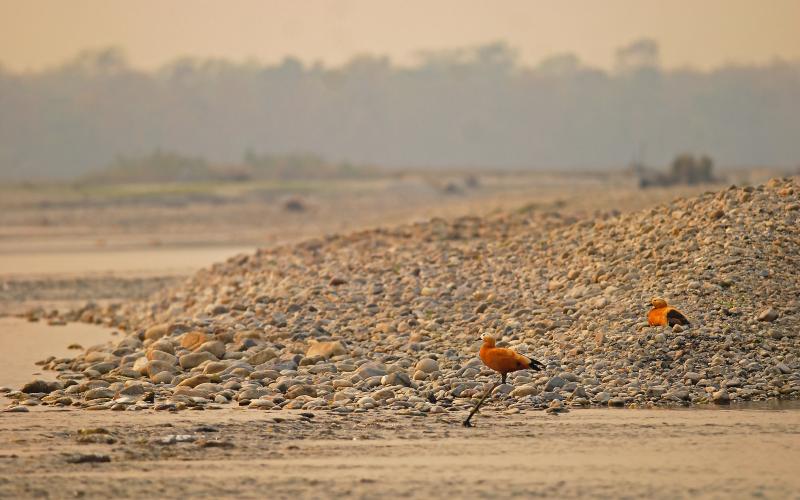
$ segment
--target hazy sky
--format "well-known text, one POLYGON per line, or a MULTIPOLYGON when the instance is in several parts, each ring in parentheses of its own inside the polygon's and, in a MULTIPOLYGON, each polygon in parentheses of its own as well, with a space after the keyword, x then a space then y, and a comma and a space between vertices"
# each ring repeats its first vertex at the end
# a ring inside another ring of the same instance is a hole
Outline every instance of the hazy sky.
POLYGON ((503 40, 519 50, 523 61, 534 64, 556 52, 572 52, 591 65, 611 67, 615 48, 641 37, 652 37, 660 43, 664 67, 688 65, 707 69, 728 62, 765 62, 773 58, 800 59, 800 0, 588 0, 584 1, 360 0, 301 1, 235 0, 0 0, 0 64, 13 70, 37 69, 59 63, 84 49, 116 45, 125 49, 133 66, 151 68, 182 55, 221 57, 275 62, 290 54, 309 62, 320 60, 328 64, 339 64, 357 53, 387 54, 400 63, 414 62, 414 54, 423 49, 446 49, 503 40))

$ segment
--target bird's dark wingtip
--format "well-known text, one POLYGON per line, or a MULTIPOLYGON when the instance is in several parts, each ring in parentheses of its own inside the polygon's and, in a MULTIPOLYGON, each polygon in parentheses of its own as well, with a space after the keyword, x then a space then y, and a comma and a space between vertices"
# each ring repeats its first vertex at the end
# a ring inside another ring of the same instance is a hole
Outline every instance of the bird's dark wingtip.
POLYGON ((545 369, 545 365, 535 359, 529 358, 530 360, 530 369, 537 371, 541 371, 545 369))
POLYGON ((673 309, 668 311, 666 316, 669 326, 674 326, 675 324, 688 326, 691 324, 688 320, 680 311, 673 309))

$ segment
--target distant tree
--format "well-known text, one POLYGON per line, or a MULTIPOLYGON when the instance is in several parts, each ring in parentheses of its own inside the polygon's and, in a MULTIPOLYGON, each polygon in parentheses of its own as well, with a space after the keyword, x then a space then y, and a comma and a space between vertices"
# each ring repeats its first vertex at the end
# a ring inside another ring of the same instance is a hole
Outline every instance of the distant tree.
POLYGON ((186 156, 173 152, 156 150, 150 154, 139 156, 117 156, 111 165, 101 171, 86 175, 81 180, 86 183, 141 183, 201 181, 211 180, 215 177, 209 164, 201 158, 186 156))
POLYGON ((576 55, 569 53, 551 56, 545 59, 535 68, 536 72, 550 77, 567 78, 573 77, 581 68, 581 64, 579 59, 576 55))
POLYGON ((616 50, 615 60, 617 71, 623 73, 635 72, 642 70, 657 70, 660 65, 660 50, 656 40, 645 38, 633 42, 616 50))
POLYGON ((671 165, 671 169, 670 176, 672 183, 686 184, 691 185, 713 181, 713 162, 708 156, 704 155, 698 158, 690 154, 681 154, 674 159, 671 165))

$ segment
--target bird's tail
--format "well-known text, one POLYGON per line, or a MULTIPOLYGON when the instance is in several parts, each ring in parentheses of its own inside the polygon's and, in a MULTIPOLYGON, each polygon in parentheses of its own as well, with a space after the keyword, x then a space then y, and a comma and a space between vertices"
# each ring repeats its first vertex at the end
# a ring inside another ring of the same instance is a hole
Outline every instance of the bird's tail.
POLYGON ((537 371, 541 371, 546 367, 542 363, 532 358, 528 357, 527 358, 529 362, 529 369, 531 369, 537 371))

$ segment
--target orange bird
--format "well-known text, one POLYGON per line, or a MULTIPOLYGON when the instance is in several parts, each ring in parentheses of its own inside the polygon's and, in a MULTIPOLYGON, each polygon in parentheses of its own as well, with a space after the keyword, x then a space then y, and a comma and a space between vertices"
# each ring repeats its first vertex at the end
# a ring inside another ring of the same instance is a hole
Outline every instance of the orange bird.
POLYGON ((677 325, 688 325, 690 324, 685 315, 673 307, 669 306, 665 300, 661 298, 653 298, 650 304, 654 307, 648 313, 648 322, 650 326, 663 326, 667 325, 672 326, 677 325))
POLYGON ((543 369, 545 365, 533 359, 522 355, 510 349, 495 347, 496 343, 494 337, 487 335, 483 337, 483 344, 479 352, 479 356, 485 365, 495 371, 501 374, 501 383, 505 385, 507 374, 515 371, 529 369, 539 371, 543 369))
MULTIPOLYGON (((493 336, 485 335, 483 338, 483 344, 479 352, 479 356, 485 365, 501 375, 501 383, 505 385, 507 374, 516 371, 528 369, 539 371, 543 369, 544 365, 538 361, 518 353, 510 349, 496 347, 496 342, 493 336)), ((470 420, 498 384, 496 383, 487 391, 482 398, 473 409, 463 423, 464 427, 471 427, 470 420)))

